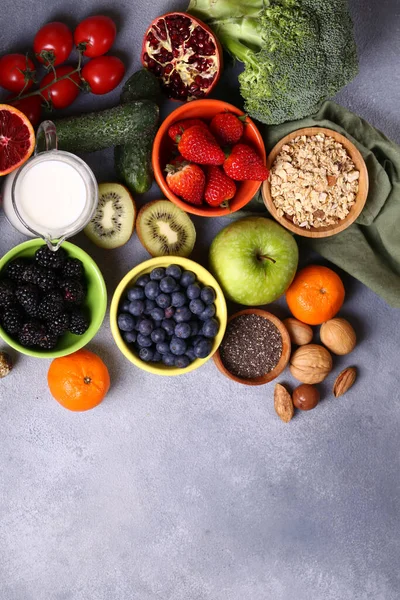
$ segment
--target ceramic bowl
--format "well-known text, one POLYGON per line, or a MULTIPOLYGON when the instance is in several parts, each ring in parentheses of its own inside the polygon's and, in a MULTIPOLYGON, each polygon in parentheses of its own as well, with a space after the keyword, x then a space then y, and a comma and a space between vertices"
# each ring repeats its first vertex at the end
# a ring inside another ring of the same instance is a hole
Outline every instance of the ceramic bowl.
POLYGON ((256 315, 267 319, 275 325, 281 334, 282 340, 282 353, 279 361, 273 370, 261 376, 250 379, 241 378, 236 376, 227 369, 222 361, 219 349, 214 355, 213 359, 217 367, 225 376, 234 381, 246 385, 263 385, 277 378, 283 371, 286 367, 289 361, 291 350, 291 344, 288 332, 281 320, 274 315, 264 310, 255 308, 249 308, 238 312, 230 316, 227 323, 242 315, 256 315))
MULTIPOLYGON (((52 359, 70 354, 84 347, 96 334, 100 328, 105 315, 107 304, 107 292, 103 277, 99 268, 90 256, 80 248, 69 242, 64 242, 62 246, 70 257, 79 259, 84 265, 87 288, 87 296, 85 305, 90 316, 90 326, 84 334, 80 336, 68 333, 60 337, 58 344, 54 350, 43 350, 35 348, 26 348, 20 344, 0 327, 0 335, 6 343, 19 352, 34 357, 52 359)), ((5 255, 0 261, 0 278, 3 270, 10 261, 19 258, 32 258, 38 248, 44 245, 43 239, 34 239, 16 246, 5 255)))
POLYGON ((344 136, 333 130, 320 127, 311 127, 297 130, 286 136, 278 142, 272 150, 268 157, 267 166, 270 169, 283 146, 295 138, 302 135, 309 136, 322 133, 333 138, 342 144, 353 161, 357 170, 360 172, 359 183, 359 187, 355 202, 351 208, 348 215, 336 224, 323 227, 306 229, 295 224, 285 216, 279 216, 272 199, 271 193, 270 180, 264 182, 262 188, 262 193, 265 205, 272 216, 284 227, 294 233, 300 236, 312 238, 323 238, 331 236, 343 231, 355 221, 363 210, 368 194, 369 181, 367 168, 364 160, 360 152, 351 141, 344 136))
MULTIPOLYGON (((244 114, 240 109, 228 103, 213 99, 203 99, 189 102, 174 110, 162 123, 154 139, 152 155, 152 161, 155 178, 164 195, 172 202, 187 212, 199 216, 216 217, 230 214, 243 208, 255 195, 260 188, 261 182, 251 181, 237 182, 237 192, 233 199, 229 201, 229 207, 225 208, 217 207, 211 207, 205 204, 200 206, 191 205, 174 194, 167 185, 165 177, 165 166, 171 158, 175 145, 168 135, 168 129, 174 123, 183 119, 200 118, 209 121, 218 113, 228 111, 240 116, 244 114)), ((247 116, 243 137, 241 141, 253 147, 265 162, 266 158, 265 146, 261 135, 253 121, 247 116)))
POLYGON ((180 375, 195 370, 204 364, 217 351, 225 332, 227 320, 227 309, 223 292, 215 279, 204 267, 189 259, 176 256, 165 256, 150 259, 134 267, 122 280, 117 287, 112 299, 110 311, 110 322, 112 334, 117 345, 124 356, 137 367, 154 374, 168 376, 180 375), (216 317, 220 324, 220 329, 214 340, 211 354, 203 359, 196 359, 186 368, 169 367, 161 363, 147 363, 141 360, 137 354, 123 339, 117 323, 119 305, 127 289, 133 285, 139 276, 150 272, 157 267, 166 267, 172 264, 177 264, 184 270, 189 270, 195 273, 200 283, 213 287, 216 293, 216 317))

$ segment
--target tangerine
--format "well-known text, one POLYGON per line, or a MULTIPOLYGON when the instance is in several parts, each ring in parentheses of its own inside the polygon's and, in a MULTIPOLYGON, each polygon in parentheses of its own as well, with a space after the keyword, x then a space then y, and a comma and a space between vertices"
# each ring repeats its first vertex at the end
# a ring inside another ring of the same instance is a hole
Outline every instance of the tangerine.
POLYGON ((108 391, 110 386, 110 379, 108 370, 101 358, 92 352, 83 349, 69 355, 54 359, 51 364, 48 373, 48 383, 50 391, 54 398, 64 407, 72 411, 83 411, 91 409, 98 405, 104 398, 108 391))
POLYGON ((328 267, 316 265, 311 265, 304 268, 297 273, 292 283, 286 292, 286 301, 293 316, 304 323, 311 325, 318 325, 334 317, 340 309, 343 303, 345 295, 345 291, 343 283, 339 276, 332 270, 328 267))

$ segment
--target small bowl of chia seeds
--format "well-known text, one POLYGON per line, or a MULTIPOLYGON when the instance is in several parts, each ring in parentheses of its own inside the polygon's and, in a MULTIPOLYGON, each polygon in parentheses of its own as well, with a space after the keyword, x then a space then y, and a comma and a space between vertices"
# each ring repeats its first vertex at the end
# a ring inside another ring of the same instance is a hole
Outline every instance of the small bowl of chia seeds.
POLYGON ((268 383, 280 375, 287 365, 290 357, 291 347, 290 338, 286 328, 280 319, 268 312, 260 309, 245 309, 231 316, 228 321, 226 331, 220 347, 213 357, 215 364, 224 375, 237 382, 247 385, 260 385, 268 383))

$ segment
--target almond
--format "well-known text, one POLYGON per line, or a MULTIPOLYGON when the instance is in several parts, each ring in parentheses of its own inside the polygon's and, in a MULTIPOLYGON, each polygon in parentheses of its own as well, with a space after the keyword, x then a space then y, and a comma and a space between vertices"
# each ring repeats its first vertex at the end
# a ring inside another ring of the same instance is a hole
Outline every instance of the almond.
POLYGON ((282 421, 286 423, 292 419, 294 415, 294 408, 291 396, 290 394, 284 386, 280 384, 276 384, 274 391, 274 407, 277 414, 282 421))
POLYGON ((357 374, 356 367, 348 367, 339 373, 334 383, 333 389, 333 393, 336 398, 341 396, 347 392, 351 388, 355 382, 357 374))

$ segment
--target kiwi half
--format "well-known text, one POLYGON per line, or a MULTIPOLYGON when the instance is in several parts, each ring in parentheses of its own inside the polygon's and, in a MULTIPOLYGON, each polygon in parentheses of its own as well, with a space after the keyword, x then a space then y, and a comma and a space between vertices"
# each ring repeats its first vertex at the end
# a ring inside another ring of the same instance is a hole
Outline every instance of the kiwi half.
POLYGON ((167 200, 156 200, 148 203, 142 207, 138 214, 136 226, 138 236, 141 242, 148 252, 154 257, 167 255, 171 255, 187 257, 192 252, 196 238, 196 231, 193 223, 187 213, 167 200))
POLYGON ((136 213, 136 208, 135 203, 130 193, 123 185, 115 183, 103 183, 99 185, 99 197, 97 209, 92 219, 84 230, 89 239, 99 247, 107 249, 113 249, 121 246, 128 242, 133 233, 136 213))

